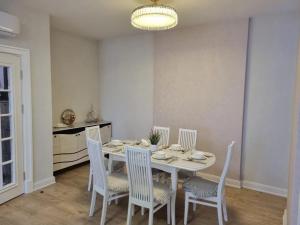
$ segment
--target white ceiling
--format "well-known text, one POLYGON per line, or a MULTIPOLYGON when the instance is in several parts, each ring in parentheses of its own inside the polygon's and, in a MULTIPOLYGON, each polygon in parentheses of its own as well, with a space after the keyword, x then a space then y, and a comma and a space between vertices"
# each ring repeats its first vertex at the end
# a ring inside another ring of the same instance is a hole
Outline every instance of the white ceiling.
MULTIPOLYGON (((51 15, 51 23, 52 27, 88 37, 92 38, 99 39, 125 34, 141 32, 130 26, 130 14, 134 8, 143 4, 149 4, 151 1, 141 0, 16 0, 27 5, 32 8, 46 12, 51 15)), ((160 3, 172 6, 177 10, 179 17, 179 27, 194 25, 212 21, 217 21, 234 18, 241 18, 264 14, 278 13, 282 12, 300 10, 300 0, 161 0, 160 3)))

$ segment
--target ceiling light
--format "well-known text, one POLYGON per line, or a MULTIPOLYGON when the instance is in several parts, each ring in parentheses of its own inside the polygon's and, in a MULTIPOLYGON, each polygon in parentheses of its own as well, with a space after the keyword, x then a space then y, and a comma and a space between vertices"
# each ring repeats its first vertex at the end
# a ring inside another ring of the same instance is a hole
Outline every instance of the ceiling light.
POLYGON ((164 30, 172 28, 176 26, 178 22, 178 19, 177 12, 171 7, 158 4, 157 3, 158 0, 152 0, 150 1, 155 2, 151 5, 142 6, 137 8, 132 12, 131 19, 131 24, 135 27, 139 29, 146 30, 164 30))

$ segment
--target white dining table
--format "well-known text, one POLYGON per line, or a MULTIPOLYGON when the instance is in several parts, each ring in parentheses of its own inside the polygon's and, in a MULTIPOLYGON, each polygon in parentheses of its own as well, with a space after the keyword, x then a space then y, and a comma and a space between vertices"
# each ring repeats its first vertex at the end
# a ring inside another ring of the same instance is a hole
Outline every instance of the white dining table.
MULTIPOLYGON (((171 174, 171 188, 173 192, 174 190, 175 195, 172 199, 171 206, 175 208, 176 197, 178 177, 178 171, 182 170, 184 171, 197 172, 208 168, 215 164, 216 160, 215 155, 210 153, 210 157, 204 160, 191 160, 190 157, 192 153, 192 150, 180 151, 175 151, 168 148, 164 148, 160 147, 159 150, 165 151, 171 158, 166 160, 156 159, 152 158, 152 168, 161 170, 171 174)), ((115 146, 110 143, 104 145, 102 150, 104 154, 109 154, 109 163, 108 167, 110 172, 112 172, 112 161, 125 161, 125 157, 124 146, 129 145, 149 149, 151 149, 140 144, 136 141, 131 141, 125 140, 123 145, 119 146, 115 146)), ((172 216, 172 225, 175 225, 175 213, 172 216)))

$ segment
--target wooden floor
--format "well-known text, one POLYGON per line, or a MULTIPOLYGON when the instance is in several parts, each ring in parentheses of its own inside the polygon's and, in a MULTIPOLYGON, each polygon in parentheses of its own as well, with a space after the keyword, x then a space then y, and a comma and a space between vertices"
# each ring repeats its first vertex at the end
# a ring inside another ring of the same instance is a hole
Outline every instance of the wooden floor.
MULTIPOLYGON (((91 194, 87 192, 88 166, 81 167, 67 172, 56 177, 56 184, 30 194, 21 196, 6 203, 0 206, 0 225, 86 225, 99 224, 100 220, 101 204, 101 196, 97 200, 96 214, 92 217, 88 217, 89 206, 91 194)), ((283 211, 287 201, 283 198, 244 189, 227 188, 227 196, 229 219, 228 225, 281 225, 283 211)), ((217 225, 217 215, 215 209, 202 206, 198 206, 195 214, 190 209, 189 222, 190 225, 217 225)), ((108 208, 107 225, 125 225, 127 213, 127 199, 125 198, 117 205, 113 204, 108 208)), ((183 214, 184 200, 182 191, 179 190, 176 205, 176 224, 183 224, 183 214)), ((166 210, 164 207, 155 215, 154 224, 166 224, 166 210)), ((134 217, 133 224, 147 224, 148 221, 147 214, 142 217, 138 211, 134 217)))

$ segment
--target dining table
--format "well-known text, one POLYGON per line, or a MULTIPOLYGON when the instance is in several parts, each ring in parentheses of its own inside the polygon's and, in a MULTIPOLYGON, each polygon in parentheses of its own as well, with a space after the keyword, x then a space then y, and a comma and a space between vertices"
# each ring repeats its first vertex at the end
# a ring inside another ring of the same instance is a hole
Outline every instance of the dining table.
MULTIPOLYGON (((210 167, 215 164, 216 160, 216 156, 213 154, 208 152, 202 151, 206 157, 202 160, 196 160, 191 157, 194 152, 198 150, 194 149, 180 150, 173 150, 168 146, 158 146, 158 151, 164 151, 168 157, 164 159, 158 159, 154 157, 155 152, 153 152, 151 159, 151 167, 165 172, 170 174, 171 180, 170 187, 175 194, 171 201, 171 205, 175 207, 176 196, 178 179, 178 171, 187 171, 195 173, 199 171, 204 170, 210 167)), ((111 174, 113 166, 113 161, 120 161, 125 162, 125 147, 126 145, 138 147, 142 148, 146 150, 151 150, 151 147, 143 145, 141 142, 133 140, 121 140, 122 144, 116 145, 112 144, 112 142, 103 145, 102 150, 104 154, 108 154, 109 156, 108 169, 111 174)), ((175 225, 175 213, 172 217, 172 225, 175 225)))

